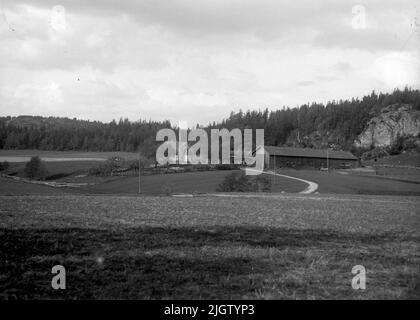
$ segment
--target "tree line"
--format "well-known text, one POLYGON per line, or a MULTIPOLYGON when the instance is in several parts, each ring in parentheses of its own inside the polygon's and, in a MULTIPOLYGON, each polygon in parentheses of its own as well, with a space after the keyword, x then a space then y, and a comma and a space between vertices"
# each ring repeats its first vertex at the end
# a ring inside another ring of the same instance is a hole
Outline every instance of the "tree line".
POLYGON ((219 123, 214 123, 209 127, 240 128, 261 128, 265 129, 265 145, 280 146, 286 145, 291 146, 316 148, 329 147, 337 149, 352 150, 355 139, 364 129, 371 118, 378 115, 384 107, 395 104, 411 104, 413 109, 420 110, 420 91, 407 88, 403 90, 395 90, 391 93, 378 93, 374 92, 360 99, 332 101, 326 104, 316 103, 310 103, 304 104, 297 108, 284 107, 276 111, 263 110, 232 113, 228 118, 219 123))
MULTIPOLYGON (((242 129, 248 128, 265 130, 265 144, 276 146, 288 145, 306 147, 330 147, 347 150, 351 150, 354 140, 363 130, 370 119, 379 114, 382 108, 392 104, 411 104, 414 109, 420 110, 420 91, 405 87, 402 91, 397 89, 390 93, 379 93, 374 92, 359 99, 332 101, 325 104, 317 103, 308 103, 296 108, 284 107, 275 111, 263 110, 253 110, 233 112, 226 119, 203 126, 197 126, 209 131, 213 128, 242 129)), ((106 123, 65 118, 30 116, 24 116, 12 117, 0 117, 0 149, 22 149, 96 151, 118 151, 135 152, 141 150, 145 157, 153 158, 157 144, 155 140, 157 131, 163 128, 172 128, 170 121, 151 121, 141 120, 132 122, 127 119, 106 123)))
POLYGON ((157 131, 163 128, 171 128, 170 121, 147 121, 143 120, 131 122, 127 119, 120 119, 118 122, 114 120, 109 123, 104 123, 97 121, 89 121, 65 118, 30 116, 9 117, 0 117, 0 149, 31 149, 65 151, 71 150, 80 151, 118 151, 135 152, 139 150, 143 150, 148 151, 147 157, 154 157, 154 152, 156 145, 155 139, 157 131))

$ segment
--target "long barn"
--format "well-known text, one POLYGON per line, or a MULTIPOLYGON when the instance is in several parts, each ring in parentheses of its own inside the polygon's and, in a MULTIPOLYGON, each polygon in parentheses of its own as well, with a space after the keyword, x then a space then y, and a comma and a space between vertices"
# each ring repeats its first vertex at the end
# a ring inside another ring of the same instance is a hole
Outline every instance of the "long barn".
POLYGON ((284 147, 264 146, 264 153, 265 161, 264 159, 265 168, 285 167, 300 168, 310 167, 311 168, 350 168, 358 166, 358 158, 348 151, 338 151, 323 149, 297 148, 289 147, 284 147))

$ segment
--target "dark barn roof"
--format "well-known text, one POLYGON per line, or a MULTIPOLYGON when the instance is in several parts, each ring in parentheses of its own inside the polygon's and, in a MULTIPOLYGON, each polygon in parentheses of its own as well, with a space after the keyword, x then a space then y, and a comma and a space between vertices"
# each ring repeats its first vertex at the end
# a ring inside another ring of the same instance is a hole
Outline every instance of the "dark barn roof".
MULTIPOLYGON (((320 158, 327 158, 327 149, 296 148, 290 147, 284 147, 264 146, 265 151, 272 155, 292 157, 320 158)), ((347 151, 338 151, 328 150, 328 158, 332 159, 353 160, 359 160, 353 154, 347 151)))

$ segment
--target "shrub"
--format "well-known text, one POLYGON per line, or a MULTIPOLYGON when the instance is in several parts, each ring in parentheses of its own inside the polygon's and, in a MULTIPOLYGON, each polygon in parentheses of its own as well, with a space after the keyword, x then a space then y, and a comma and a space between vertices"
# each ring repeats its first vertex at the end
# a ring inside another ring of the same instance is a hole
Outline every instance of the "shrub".
POLYGON ((56 180, 67 177, 71 175, 71 173, 58 173, 50 175, 49 175, 45 177, 45 180, 56 180))
POLYGON ((408 137, 408 138, 404 140, 403 147, 403 151, 420 151, 420 138, 418 137, 408 137))
POLYGON ((161 187, 161 189, 162 193, 168 196, 172 194, 173 192, 173 186, 170 184, 166 184, 161 187))
POLYGON ((389 148, 389 154, 391 155, 395 155, 400 154, 403 149, 404 145, 404 137, 400 136, 398 136, 396 140, 393 142, 389 148))
POLYGON ((9 167, 9 162, 5 161, 2 163, 0 163, 0 171, 6 171, 9 167))
POLYGON ((196 164, 198 165, 194 165, 194 169, 197 171, 208 171, 213 170, 213 167, 211 165, 207 164, 196 164))
POLYGON ((258 175, 255 180, 255 191, 270 192, 271 190, 272 184, 272 180, 266 175, 260 174, 262 175, 258 175))
POLYGON ((362 159, 364 160, 368 160, 372 159, 381 158, 389 155, 388 151, 383 147, 378 147, 371 150, 364 153, 363 152, 362 159))
POLYGON ((188 165, 184 167, 182 168, 184 168, 184 172, 192 172, 194 171, 194 167, 192 165, 188 165))
POLYGON ((237 172, 233 172, 227 175, 223 181, 218 187, 216 191, 223 192, 271 192, 271 179, 266 176, 267 175, 247 176, 242 170, 237 172))
POLYGON ((26 164, 24 169, 24 173, 27 178, 33 179, 37 179, 41 180, 45 179, 47 172, 45 168, 44 164, 39 157, 40 156, 33 156, 35 157, 31 157, 30 161, 26 164))
MULTIPOLYGON (((149 168, 151 164, 155 163, 151 160, 141 155, 140 158, 140 165, 142 170, 145 168, 149 168)), ((139 167, 139 160, 137 159, 135 160, 131 160, 126 163, 127 167, 131 170, 138 171, 139 167)))
POLYGON ((233 170, 238 169, 238 165, 232 164, 218 164, 215 166, 216 170, 233 170))
POLYGON ((394 142, 388 147, 388 150, 390 155, 394 155, 402 153, 404 151, 419 150, 419 139, 415 137, 409 136, 398 136, 394 142))
POLYGON ((113 171, 114 170, 120 167, 120 165, 119 161, 114 158, 107 159, 104 163, 90 169, 89 168, 89 173, 90 175, 103 176, 110 176, 113 171))
POLYGON ((249 176, 245 175, 246 174, 242 171, 237 171, 239 172, 234 172, 227 175, 222 183, 218 186, 217 191, 224 192, 242 192, 253 191, 254 188, 252 183, 250 180, 249 176))

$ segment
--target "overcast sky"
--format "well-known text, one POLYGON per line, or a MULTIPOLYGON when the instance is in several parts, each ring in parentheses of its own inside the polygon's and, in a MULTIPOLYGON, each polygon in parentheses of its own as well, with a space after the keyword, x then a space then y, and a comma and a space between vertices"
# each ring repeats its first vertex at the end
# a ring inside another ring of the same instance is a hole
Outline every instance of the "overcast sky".
POLYGON ((127 117, 131 120, 144 119, 187 121, 189 125, 202 124, 227 117, 231 111, 265 108, 278 109, 285 105, 293 107, 310 101, 325 102, 329 100, 362 96, 374 90, 388 92, 397 87, 408 85, 414 88, 420 87, 420 5, 415 0, 365 1, 229 0, 97 0, 41 1, 0 0, 0 115, 23 115, 63 116, 105 121, 127 117))

